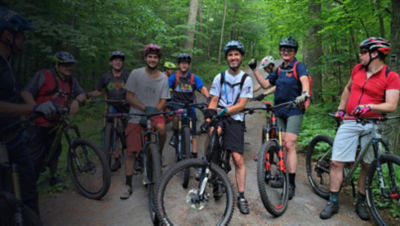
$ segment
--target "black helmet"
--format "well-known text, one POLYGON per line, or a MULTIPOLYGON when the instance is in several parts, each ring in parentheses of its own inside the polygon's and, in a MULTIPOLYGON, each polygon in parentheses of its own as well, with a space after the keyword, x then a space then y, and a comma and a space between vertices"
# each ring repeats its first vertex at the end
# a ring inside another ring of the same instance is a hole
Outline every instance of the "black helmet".
POLYGON ((66 64, 73 63, 73 64, 77 62, 71 53, 70 53, 66 51, 58 51, 55 55, 55 57, 54 58, 56 63, 66 64))
POLYGON ((376 50, 380 52, 385 56, 389 54, 391 49, 391 44, 386 40, 382 38, 378 37, 369 37, 361 42, 360 45, 360 49, 368 49, 369 52, 376 50))
POLYGON ((109 59, 111 61, 115 58, 120 58, 124 61, 125 60, 125 56, 123 52, 121 51, 113 51, 110 56, 109 59))
POLYGON ((33 30, 36 28, 31 24, 23 17, 17 13, 13 11, 6 8, 0 7, 0 31, 3 31, 4 29, 8 29, 14 32, 17 32, 29 30, 33 30))
POLYGON ((279 48, 284 47, 289 47, 294 48, 297 53, 298 47, 298 42, 294 39, 291 37, 289 37, 285 39, 280 42, 279 48))
POLYGON ((177 62, 178 64, 182 62, 186 62, 190 64, 191 62, 191 56, 189 54, 185 53, 180 53, 182 54, 179 54, 177 58, 177 62))
POLYGON ((225 56, 226 58, 227 54, 230 50, 237 50, 243 55, 245 54, 245 50, 243 44, 241 42, 234 40, 229 41, 225 46, 224 49, 225 56))

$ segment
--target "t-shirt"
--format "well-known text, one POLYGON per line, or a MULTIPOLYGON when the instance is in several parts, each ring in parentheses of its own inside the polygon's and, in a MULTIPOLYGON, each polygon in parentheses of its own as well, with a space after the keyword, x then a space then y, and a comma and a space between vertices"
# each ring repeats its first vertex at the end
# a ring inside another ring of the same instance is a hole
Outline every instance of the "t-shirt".
MULTIPOLYGON (((14 73, 9 62, 8 62, 2 57, 0 57, 0 100, 5 102, 14 103, 18 103, 19 101, 19 95, 17 83, 14 73)), ((0 128, 3 128, 9 125, 18 120, 19 120, 19 117, 13 117, 1 116, 0 114, 0 128)))
MULTIPOLYGON (((351 76, 351 92, 347 104, 346 111, 350 114, 354 109, 356 107, 361 104, 376 104, 385 102, 385 96, 386 90, 396 89, 399 90, 400 88, 400 80, 399 76, 396 72, 392 71, 386 75, 386 71, 387 67, 386 65, 378 72, 374 74, 369 78, 367 80, 366 72, 365 68, 361 64, 357 64, 353 69, 351 76)), ((380 116, 381 114, 371 111, 367 112, 365 116, 369 117, 380 116)))
MULTIPOLYGON (((293 75, 293 69, 294 63, 298 60, 295 58, 289 65, 285 67, 283 62, 281 66, 279 77, 277 74, 277 70, 270 74, 267 78, 272 85, 276 85, 276 90, 274 94, 274 103, 275 105, 295 100, 299 96, 301 95, 302 90, 302 86, 300 81, 300 77, 309 75, 303 62, 298 63, 296 67, 298 79, 293 75)), ((295 108, 284 108, 277 111, 276 115, 280 117, 286 117, 295 115, 304 114, 304 109, 299 107, 295 108)))
MULTIPOLYGON (((106 93, 107 99, 116 100, 125 100, 126 94, 125 85, 129 75, 129 73, 125 71, 123 71, 119 77, 117 77, 113 76, 112 72, 110 71, 106 73, 98 80, 95 89, 99 91, 104 89, 106 93)), ((109 103, 112 105, 119 111, 117 112, 125 112, 125 108, 122 104, 118 103, 109 103)))
MULTIPOLYGON (((226 69, 225 74, 225 81, 221 88, 221 74, 216 75, 214 79, 210 90, 210 94, 214 96, 222 96, 219 100, 218 105, 222 107, 228 107, 234 105, 237 98, 239 95, 239 98, 253 98, 253 83, 249 75, 245 80, 241 91, 240 89, 240 85, 232 86, 225 84, 226 83, 233 85, 241 82, 242 77, 245 73, 242 71, 236 75, 231 75, 226 69)), ((244 121, 244 116, 243 112, 238 114, 230 116, 235 120, 244 121)))
MULTIPOLYGON (((135 96, 139 101, 147 106, 156 107, 161 99, 166 99, 170 98, 169 88, 168 83, 168 78, 160 72, 158 77, 154 78, 150 78, 147 74, 144 67, 137 69, 133 70, 130 74, 126 84, 125 89, 135 94, 135 96)), ((141 116, 132 116, 129 120, 130 123, 139 123, 141 116)), ((141 110, 131 106, 130 109, 130 113, 145 113, 141 110)))
POLYGON ((184 77, 179 74, 179 82, 180 83, 175 86, 176 80, 176 72, 169 77, 169 85, 173 90, 173 95, 172 99, 177 102, 184 103, 193 103, 195 100, 195 96, 194 92, 196 90, 200 92, 202 90, 201 89, 204 85, 200 77, 196 75, 194 75, 194 91, 190 80, 191 80, 191 77, 192 73, 190 72, 185 76, 184 77))

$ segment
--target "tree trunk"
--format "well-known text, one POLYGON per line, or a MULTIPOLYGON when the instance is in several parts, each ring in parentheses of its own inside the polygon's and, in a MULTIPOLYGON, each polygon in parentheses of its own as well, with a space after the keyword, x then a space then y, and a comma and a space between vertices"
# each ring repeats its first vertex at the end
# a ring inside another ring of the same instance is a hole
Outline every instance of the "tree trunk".
POLYGON ((224 30, 226 14, 227 6, 227 0, 225 0, 224 3, 224 10, 222 23, 220 39, 219 49, 218 58, 218 65, 220 65, 221 61, 222 44, 223 40, 224 30))
POLYGON ((185 50, 189 51, 191 55, 193 51, 194 39, 195 32, 196 26, 196 22, 198 7, 198 0, 191 0, 190 2, 190 6, 188 19, 188 23, 187 38, 184 45, 185 50))
POLYGON ((378 0, 376 1, 377 9, 379 9, 380 14, 379 12, 378 17, 380 28, 380 33, 381 37, 385 37, 384 21, 383 17, 381 12, 382 12, 381 0, 378 0))
MULTIPOLYGON (((322 46, 321 36, 317 33, 322 29, 320 23, 314 24, 309 28, 308 33, 308 37, 306 42, 306 46, 305 51, 306 49, 307 54, 305 54, 305 62, 309 70, 310 75, 312 75, 313 83, 312 97, 315 102, 319 102, 322 101, 322 83, 321 68, 322 46)), ((321 12, 321 4, 319 1, 311 0, 309 3, 308 10, 310 16, 311 22, 319 19, 321 12)))

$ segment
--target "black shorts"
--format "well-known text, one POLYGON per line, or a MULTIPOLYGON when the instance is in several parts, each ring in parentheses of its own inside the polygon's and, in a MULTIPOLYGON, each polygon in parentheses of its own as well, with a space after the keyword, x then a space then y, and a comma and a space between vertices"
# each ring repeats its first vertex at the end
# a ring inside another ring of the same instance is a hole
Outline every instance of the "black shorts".
MULTIPOLYGON (((46 167, 46 160, 48 159, 51 146, 54 141, 56 133, 56 130, 53 129, 53 127, 40 127, 33 125, 29 125, 26 130, 26 136, 25 141, 26 145, 29 150, 32 161, 33 161, 37 176, 38 177, 43 169, 46 167)), ((61 139, 60 142, 56 144, 56 149, 54 153, 49 161, 49 166, 52 162, 56 161, 61 153, 61 139)))
POLYGON ((242 154, 243 154, 244 150, 244 122, 235 120, 230 117, 229 117, 221 121, 221 125, 222 127, 224 132, 223 139, 223 148, 230 151, 235 152, 242 154))

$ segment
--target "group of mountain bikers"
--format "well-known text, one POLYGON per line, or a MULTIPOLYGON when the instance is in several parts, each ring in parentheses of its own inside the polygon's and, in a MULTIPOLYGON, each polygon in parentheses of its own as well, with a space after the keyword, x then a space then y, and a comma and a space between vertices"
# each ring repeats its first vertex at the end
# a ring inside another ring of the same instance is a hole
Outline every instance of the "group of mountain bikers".
MULTIPOLYGON (((155 44, 147 44, 141 53, 146 66, 133 70, 129 73, 123 69, 125 54, 120 51, 113 51, 108 59, 112 70, 102 76, 97 83, 94 91, 85 93, 75 78, 71 77, 73 66, 77 61, 71 53, 64 51, 57 52, 54 57, 54 68, 38 71, 21 92, 24 103, 20 103, 17 83, 10 61, 12 54, 22 49, 25 39, 24 32, 36 28, 17 13, 5 8, 0 8, 0 88, 0 126, 4 127, 18 120, 20 116, 32 113, 40 114, 26 129, 26 136, 22 133, 14 140, 7 140, 5 134, 1 134, 1 146, 6 148, 12 161, 19 165, 23 202, 39 215, 38 198, 36 182, 39 175, 44 168, 44 160, 54 137, 52 129, 58 121, 57 106, 69 106, 70 114, 76 114, 87 97, 96 97, 105 92, 107 99, 126 100, 127 104, 109 104, 107 112, 154 113, 163 111, 168 99, 183 103, 192 103, 196 101, 195 90, 199 91, 207 100, 208 108, 205 112, 205 121, 209 122, 215 114, 226 115, 218 128, 219 133, 223 132, 224 139, 223 149, 230 150, 235 168, 235 176, 238 193, 238 208, 242 214, 249 214, 249 205, 245 197, 246 167, 243 155, 244 149, 244 116, 243 111, 250 98, 253 98, 253 80, 240 68, 245 55, 245 48, 241 42, 234 40, 228 42, 223 49, 228 68, 215 76, 209 92, 199 76, 190 71, 192 57, 186 53, 179 54, 176 61, 177 66, 171 62, 164 62, 165 73, 161 72, 158 68, 162 54, 161 47, 155 44)), ((283 145, 287 158, 287 169, 289 173, 289 199, 294 198, 296 185, 295 181, 297 166, 296 144, 305 111, 309 104, 311 81, 305 64, 297 60, 296 56, 299 46, 296 40, 290 37, 281 41, 279 45, 279 54, 283 61, 278 66, 270 55, 261 60, 261 68, 267 73, 266 77, 261 76, 257 69, 257 60, 252 60, 248 64, 261 88, 274 87, 254 99, 261 100, 268 94, 273 93, 275 105, 294 100, 299 106, 295 108, 283 109, 276 112, 279 127, 283 129, 283 145)), ((399 99, 400 79, 397 73, 388 69, 383 61, 390 51, 390 43, 382 38, 370 37, 361 42, 359 55, 361 63, 354 67, 349 81, 343 91, 336 116, 343 119, 344 115, 353 116, 377 116, 395 111, 399 99)), ((339 211, 338 196, 343 174, 344 163, 354 161, 357 139, 360 133, 372 129, 369 124, 364 125, 358 124, 353 120, 345 120, 338 130, 333 146, 329 202, 320 214, 320 219, 327 219, 339 211)), ((137 156, 142 147, 140 134, 147 121, 147 117, 131 116, 126 124, 125 184, 122 189, 120 199, 128 199, 132 193, 132 180, 137 156)), ((364 179, 369 160, 365 158, 359 180, 356 211, 362 220, 370 219, 365 204, 364 179)), ((151 124, 159 132, 161 151, 167 138, 165 118, 161 115, 151 118, 151 124)), ((59 144, 58 153, 50 163, 50 184, 55 184, 59 182, 56 172, 61 145, 59 144)), ((114 164, 110 167, 114 171, 121 167, 121 150, 114 153, 114 164)), ((192 134, 196 135, 196 115, 194 109, 190 114, 194 123, 192 134)), ((197 141, 194 135, 192 156, 197 158, 197 141)), ((177 133, 176 120, 173 120, 173 134, 177 133)), ((274 186, 283 186, 278 183, 274 186)))

